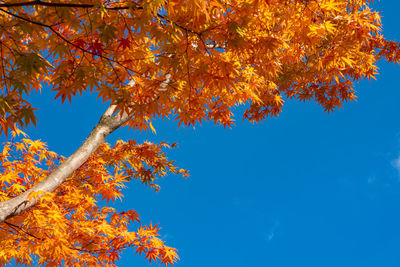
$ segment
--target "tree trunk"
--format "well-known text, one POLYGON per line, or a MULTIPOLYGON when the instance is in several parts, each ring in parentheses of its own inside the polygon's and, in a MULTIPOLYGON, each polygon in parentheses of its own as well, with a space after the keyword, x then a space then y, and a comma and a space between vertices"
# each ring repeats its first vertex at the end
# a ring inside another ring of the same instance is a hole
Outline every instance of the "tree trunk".
POLYGON ((35 199, 27 200, 28 195, 32 192, 41 191, 52 192, 63 182, 77 169, 84 164, 91 154, 95 152, 99 145, 103 143, 108 135, 121 126, 129 119, 129 116, 125 114, 121 116, 120 113, 113 115, 115 106, 111 105, 105 112, 84 143, 55 170, 50 175, 22 194, 12 199, 6 201, 0 202, 0 223, 4 222, 7 219, 18 215, 36 204, 37 200, 35 199))

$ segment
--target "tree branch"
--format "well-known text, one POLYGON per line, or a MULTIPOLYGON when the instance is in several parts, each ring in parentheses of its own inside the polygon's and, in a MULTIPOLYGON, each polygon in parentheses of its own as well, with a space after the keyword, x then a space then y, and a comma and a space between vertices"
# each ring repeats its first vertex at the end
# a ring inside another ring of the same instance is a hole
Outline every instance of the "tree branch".
POLYGON ((68 44, 80 50, 85 53, 91 54, 91 55, 100 57, 101 58, 117 64, 125 69, 135 73, 140 74, 133 70, 127 67, 120 62, 113 59, 94 52, 90 51, 79 46, 75 44, 66 38, 60 33, 54 29, 51 25, 49 25, 26 18, 13 13, 3 9, 0 6, 0 11, 10 15, 21 20, 37 25, 42 27, 47 28, 53 32, 57 36, 62 40, 68 44))
POLYGON ((115 130, 122 126, 131 117, 126 114, 121 115, 118 113, 113 116, 114 111, 116 107, 115 105, 111 105, 104 113, 99 121, 83 144, 55 170, 50 175, 22 194, 12 199, 6 201, 0 202, 0 223, 3 223, 7 219, 18 215, 36 204, 37 199, 32 199, 28 201, 27 199, 30 193, 39 191, 52 192, 72 174, 77 169, 84 164, 84 163, 95 150, 104 142, 106 137, 115 130))
POLYGON ((11 228, 19 232, 22 232, 34 238, 39 240, 43 240, 43 238, 40 238, 26 231, 19 226, 6 221, 3 222, 11 228))
MULTIPOLYGON (((33 0, 35 1, 29 1, 17 3, 0 3, 0 7, 4 7, 8 8, 13 7, 37 6, 60 7, 81 8, 92 8, 97 6, 93 4, 88 4, 68 3, 60 3, 46 2, 38 0, 33 0)), ((133 7, 128 6, 120 6, 122 7, 114 6, 105 6, 104 8, 108 10, 125 10, 133 7)), ((139 6, 135 6, 134 9, 143 9, 143 8, 139 6)))

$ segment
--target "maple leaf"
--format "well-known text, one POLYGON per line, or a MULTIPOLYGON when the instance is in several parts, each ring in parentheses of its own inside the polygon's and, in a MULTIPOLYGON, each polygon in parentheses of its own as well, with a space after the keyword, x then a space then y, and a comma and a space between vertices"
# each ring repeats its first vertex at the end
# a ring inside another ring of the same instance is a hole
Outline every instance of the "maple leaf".
POLYGON ((88 50, 92 52, 92 56, 94 57, 94 55, 102 56, 104 49, 104 44, 100 43, 98 40, 90 43, 89 42, 88 50))
POLYGON ((158 258, 159 258, 157 249, 153 248, 149 249, 151 250, 146 251, 146 254, 145 259, 148 259, 151 264, 151 262, 152 260, 156 262, 158 258))
POLYGON ((175 249, 173 248, 167 248, 163 251, 163 255, 162 262, 163 263, 167 266, 169 265, 167 264, 174 264, 179 258, 177 254, 175 249))
POLYGON ((150 225, 147 227, 146 232, 147 235, 155 236, 158 235, 158 231, 161 229, 156 227, 158 227, 158 224, 157 224, 153 226, 151 222, 150 225))
POLYGON ((146 248, 143 246, 139 246, 141 245, 137 246, 136 251, 137 254, 141 255, 141 253, 146 251, 146 248))
POLYGON ((118 40, 119 42, 118 48, 122 47, 122 50, 124 50, 128 48, 130 48, 131 44, 130 40, 126 38, 122 38, 118 40))
POLYGON ((74 45, 80 48, 84 48, 86 47, 86 43, 82 38, 77 38, 74 42, 73 41, 74 45))

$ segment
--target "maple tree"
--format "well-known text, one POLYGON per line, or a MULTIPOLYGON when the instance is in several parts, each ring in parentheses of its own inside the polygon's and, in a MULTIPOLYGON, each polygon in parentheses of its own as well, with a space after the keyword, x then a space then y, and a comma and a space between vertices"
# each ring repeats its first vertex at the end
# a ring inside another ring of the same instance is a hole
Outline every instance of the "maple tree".
POLYGON ((370 9, 366 0, 189 0, 8 0, 0 2, 0 51, 1 61, 0 130, 12 139, 4 145, 0 158, 0 264, 4 265, 13 259, 19 264, 82 265, 98 265, 113 266, 124 248, 133 247, 148 260, 172 265, 178 258, 177 251, 158 239, 158 225, 142 225, 135 211, 118 212, 110 207, 101 207, 96 204, 97 197, 112 201, 122 197, 121 188, 131 180, 137 180, 158 191, 157 179, 171 173, 187 176, 187 171, 174 166, 162 149, 176 145, 117 141, 113 146, 103 142, 110 133, 125 125, 136 131, 155 130, 151 123, 155 118, 174 119, 181 125, 190 126, 209 120, 225 127, 233 125, 233 109, 239 105, 245 105, 243 117, 253 123, 280 114, 285 99, 314 100, 329 112, 355 99, 354 82, 360 79, 374 78, 377 73, 376 62, 382 58, 398 63, 400 59, 400 44, 382 37, 380 14, 370 9), (94 93, 111 104, 84 143, 68 159, 49 151, 43 142, 30 140, 20 129, 36 124, 35 109, 29 102, 29 94, 37 92, 45 85, 51 87, 62 103, 84 93, 94 93), (131 224, 139 226, 135 232, 127 228, 131 224))

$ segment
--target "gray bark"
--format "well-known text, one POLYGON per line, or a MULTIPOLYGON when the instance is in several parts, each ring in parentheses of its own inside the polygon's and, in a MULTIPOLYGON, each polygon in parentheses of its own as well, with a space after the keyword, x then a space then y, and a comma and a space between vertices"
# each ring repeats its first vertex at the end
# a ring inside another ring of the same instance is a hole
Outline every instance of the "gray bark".
POLYGON ((105 112, 84 143, 55 170, 50 175, 22 194, 12 199, 6 201, 0 202, 0 223, 4 222, 7 219, 18 215, 36 204, 36 199, 27 200, 28 195, 32 192, 41 191, 52 192, 72 174, 72 172, 79 168, 99 146, 104 142, 106 137, 115 130, 124 124, 130 117, 126 114, 120 115, 120 113, 113 115, 115 106, 110 106, 105 112))

